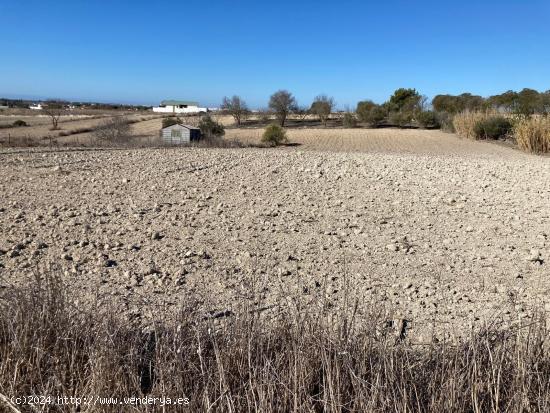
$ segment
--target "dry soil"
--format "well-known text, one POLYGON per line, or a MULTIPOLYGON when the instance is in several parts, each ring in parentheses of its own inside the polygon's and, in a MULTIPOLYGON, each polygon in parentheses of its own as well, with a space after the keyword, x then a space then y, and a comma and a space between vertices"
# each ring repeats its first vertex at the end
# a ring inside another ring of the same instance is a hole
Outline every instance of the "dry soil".
POLYGON ((376 309, 386 320, 406 320, 410 339, 428 341, 434 336, 459 336, 496 319, 508 324, 531 317, 533 311, 550 311, 550 159, 526 155, 512 149, 462 140, 436 132, 423 134, 406 131, 387 147, 368 152, 369 141, 345 147, 346 137, 332 149, 321 133, 321 143, 302 137, 303 146, 274 149, 203 149, 191 148, 116 150, 33 151, 7 150, 0 155, 0 283, 3 287, 32 281, 49 266, 65 277, 75 302, 116 303, 121 313, 133 318, 147 318, 140 301, 175 308, 194 297, 206 313, 229 315, 243 300, 267 314, 274 314, 290 301, 315 308, 358 305, 360 317, 376 309))

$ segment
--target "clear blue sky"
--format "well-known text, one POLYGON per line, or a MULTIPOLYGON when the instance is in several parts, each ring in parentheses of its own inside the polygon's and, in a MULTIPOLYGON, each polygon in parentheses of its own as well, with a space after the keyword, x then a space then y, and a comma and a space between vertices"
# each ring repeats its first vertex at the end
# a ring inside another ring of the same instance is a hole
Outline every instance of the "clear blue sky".
POLYGON ((397 87, 414 87, 430 97, 440 93, 459 93, 466 91, 486 95, 527 87, 550 90, 550 0, 360 1, 241 1, 45 0, 0 0, 0 96, 27 96, 151 104, 166 98, 193 99, 209 106, 217 106, 224 95, 240 94, 252 107, 265 107, 271 93, 283 87, 293 92, 301 104, 309 104, 315 95, 325 93, 333 96, 340 107, 368 98, 382 103, 397 87))

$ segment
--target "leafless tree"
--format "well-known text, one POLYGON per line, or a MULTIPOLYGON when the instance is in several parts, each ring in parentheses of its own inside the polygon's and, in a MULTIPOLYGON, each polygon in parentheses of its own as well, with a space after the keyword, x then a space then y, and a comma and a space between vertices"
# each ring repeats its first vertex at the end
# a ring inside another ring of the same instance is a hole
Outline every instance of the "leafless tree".
POLYGON ((43 111, 51 118, 52 124, 52 130, 58 130, 58 123, 60 118, 65 112, 65 106, 66 106, 64 102, 51 100, 44 103, 43 111))
POLYGON ((313 114, 317 115, 325 127, 329 117, 335 105, 334 99, 325 95, 320 95, 315 98, 310 110, 313 114))
POLYGON ((269 108, 273 110, 279 120, 282 127, 283 127, 287 117, 291 112, 297 109, 297 105, 296 100, 293 95, 289 92, 285 90, 279 90, 273 94, 270 98, 269 104, 269 108))
POLYGON ((295 111, 296 114, 301 121, 305 120, 306 118, 310 113, 310 111, 308 107, 303 105, 299 105, 295 111))
POLYGON ((249 111, 245 101, 238 96, 235 95, 230 98, 224 96, 221 108, 229 113, 235 119, 235 123, 240 126, 242 121, 245 120, 249 113, 249 111))

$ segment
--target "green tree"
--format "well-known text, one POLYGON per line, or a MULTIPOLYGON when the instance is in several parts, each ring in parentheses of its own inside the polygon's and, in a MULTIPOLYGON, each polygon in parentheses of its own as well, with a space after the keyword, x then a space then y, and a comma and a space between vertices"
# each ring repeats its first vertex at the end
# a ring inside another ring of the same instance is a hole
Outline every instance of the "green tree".
POLYGON ((538 91, 532 89, 524 88, 518 95, 516 113, 527 116, 537 113, 541 113, 544 111, 544 107, 543 100, 541 96, 538 91))
POLYGON ((500 109, 504 110, 508 112, 516 112, 518 105, 518 94, 514 91, 510 90, 499 95, 496 95, 489 97, 488 101, 491 106, 496 109, 500 109))
POLYGON ((432 105, 435 111, 439 112, 456 113, 458 112, 457 97, 449 95, 436 95, 432 100, 432 105))
POLYGON ((420 109, 420 105, 422 100, 422 96, 414 89, 410 88, 409 89, 401 88, 396 90, 389 100, 388 105, 390 112, 413 112, 420 109))

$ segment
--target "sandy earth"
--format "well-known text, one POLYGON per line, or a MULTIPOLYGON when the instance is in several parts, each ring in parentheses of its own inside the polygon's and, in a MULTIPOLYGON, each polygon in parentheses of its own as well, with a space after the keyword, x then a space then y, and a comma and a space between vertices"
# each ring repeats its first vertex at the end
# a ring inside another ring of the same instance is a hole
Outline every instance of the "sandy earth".
MULTIPOLYGON (((252 307, 269 308, 265 313, 275 313, 293 297, 315 309, 324 303, 335 308, 357 300, 360 316, 376 310, 387 320, 407 321, 409 339, 428 342, 433 334, 459 336, 496 317, 510 324, 529 317, 535 309, 550 310, 550 159, 528 155, 496 145, 464 141, 439 132, 405 132, 385 149, 379 145, 377 153, 359 152, 373 142, 345 148, 345 137, 334 151, 318 151, 313 144, 275 149, 152 149, 55 152, 11 150, 0 154, 0 285, 21 284, 52 263, 66 279, 78 303, 96 297, 99 303, 116 302, 122 313, 134 318, 146 317, 136 299, 176 307, 196 296, 205 312, 235 311, 236 303, 248 300, 252 307), (417 153, 407 153, 415 138, 417 153), (398 154, 399 142, 409 139, 398 154), (437 137, 446 141, 429 145, 437 137)), ((325 149, 328 138, 317 144, 325 149)))

